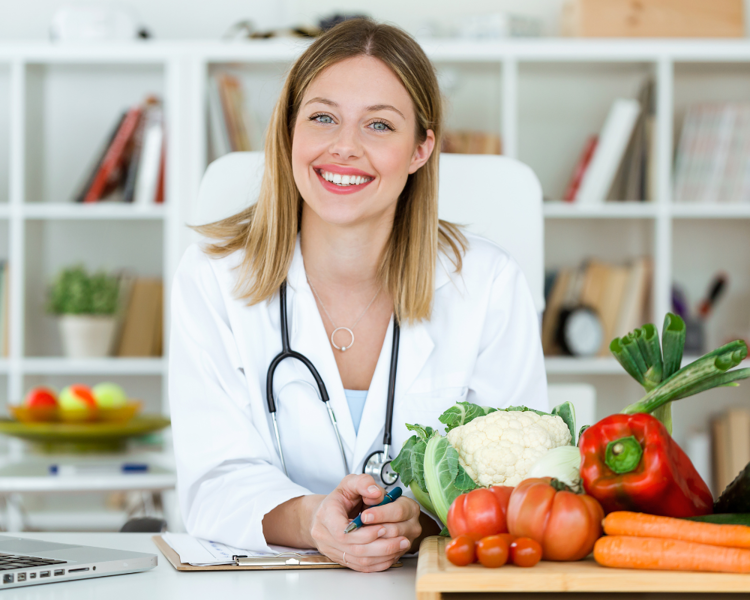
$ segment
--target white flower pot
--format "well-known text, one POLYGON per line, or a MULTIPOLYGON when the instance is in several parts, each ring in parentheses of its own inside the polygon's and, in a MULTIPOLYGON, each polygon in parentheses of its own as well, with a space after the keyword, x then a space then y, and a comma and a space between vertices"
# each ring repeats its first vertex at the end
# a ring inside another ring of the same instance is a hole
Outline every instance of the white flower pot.
POLYGON ((65 356, 69 358, 97 358, 110 356, 116 327, 116 317, 112 316, 88 315, 64 315, 59 318, 59 324, 65 356))

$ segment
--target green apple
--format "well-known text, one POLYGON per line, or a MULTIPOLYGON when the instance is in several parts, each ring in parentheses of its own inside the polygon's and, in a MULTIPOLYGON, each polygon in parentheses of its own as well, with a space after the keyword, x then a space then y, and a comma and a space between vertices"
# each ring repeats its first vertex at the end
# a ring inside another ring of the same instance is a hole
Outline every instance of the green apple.
POLYGON ((127 403, 127 396, 122 387, 117 384, 109 382, 104 382, 98 384, 93 387, 93 394, 97 404, 101 408, 119 408, 123 406, 127 403))
POLYGON ((96 402, 91 390, 88 386, 81 384, 74 384, 64 388, 61 392, 58 398, 59 407, 63 410, 77 410, 89 408, 96 408, 96 402))

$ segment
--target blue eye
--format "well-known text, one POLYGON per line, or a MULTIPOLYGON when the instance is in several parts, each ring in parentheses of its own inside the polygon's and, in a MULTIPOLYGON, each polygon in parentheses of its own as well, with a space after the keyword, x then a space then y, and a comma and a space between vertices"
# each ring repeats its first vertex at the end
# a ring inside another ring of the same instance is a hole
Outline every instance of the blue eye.
POLYGON ((371 124, 376 131, 385 131, 392 130, 392 128, 388 124, 383 121, 376 121, 371 124), (383 126, 381 127, 375 127, 377 126, 383 126))
POLYGON ((317 114, 310 117, 310 120, 315 120, 321 123, 332 123, 333 121, 330 115, 324 114, 317 114), (330 120, 328 121, 322 121, 323 118, 328 119, 330 120))

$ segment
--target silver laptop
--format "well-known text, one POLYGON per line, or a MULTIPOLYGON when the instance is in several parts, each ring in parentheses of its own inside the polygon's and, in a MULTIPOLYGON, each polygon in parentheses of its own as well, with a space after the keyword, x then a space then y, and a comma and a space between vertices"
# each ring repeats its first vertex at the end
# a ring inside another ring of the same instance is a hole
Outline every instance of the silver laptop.
POLYGON ((34 539, 0 536, 0 589, 130 573, 145 571, 157 566, 157 555, 141 553, 70 544, 55 543, 34 539))

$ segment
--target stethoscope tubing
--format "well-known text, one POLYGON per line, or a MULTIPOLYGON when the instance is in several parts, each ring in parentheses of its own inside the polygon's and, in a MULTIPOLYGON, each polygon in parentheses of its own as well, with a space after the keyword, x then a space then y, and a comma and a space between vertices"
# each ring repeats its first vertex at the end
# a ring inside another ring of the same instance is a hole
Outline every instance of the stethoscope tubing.
MULTIPOLYGON (((349 471, 343 444, 335 414, 330 404, 330 399, 324 381, 311 361, 305 355, 290 349, 287 311, 286 280, 280 285, 280 322, 282 345, 282 350, 270 363, 267 374, 266 387, 266 397, 268 410, 272 418, 273 427, 280 458, 284 472, 288 476, 286 464, 280 438, 277 416, 277 409, 273 393, 273 379, 276 369, 281 362, 287 358, 292 358, 300 361, 308 370, 315 380, 320 396, 326 408, 336 436, 345 472, 348 476, 349 471)), ((394 316, 392 349, 388 389, 384 437, 383 441, 385 457, 387 460, 392 438, 392 421, 394 404, 396 376, 400 338, 400 328, 394 316)))

